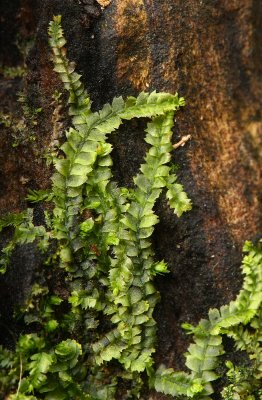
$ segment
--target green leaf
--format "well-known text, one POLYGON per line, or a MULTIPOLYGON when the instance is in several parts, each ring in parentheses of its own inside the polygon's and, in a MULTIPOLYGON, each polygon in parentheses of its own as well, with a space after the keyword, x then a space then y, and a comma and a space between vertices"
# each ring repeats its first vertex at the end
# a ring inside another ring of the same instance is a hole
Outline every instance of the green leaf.
POLYGON ((51 365, 54 361, 53 357, 50 354, 43 352, 39 353, 37 353, 32 356, 31 355, 30 361, 31 360, 28 367, 29 368, 30 382, 32 388, 31 391, 35 388, 40 388, 45 382, 47 378, 46 374, 49 370, 51 365))
POLYGON ((151 380, 156 390, 163 393, 167 395, 176 396, 187 396, 193 398, 196 393, 201 393, 204 389, 200 382, 192 380, 190 376, 183 372, 176 372, 172 369, 165 369, 162 365, 157 371, 155 377, 151 380))
POLYGON ((153 362, 152 357, 151 351, 144 350, 140 355, 138 358, 131 362, 131 366, 130 368, 132 372, 136 371, 139 372, 143 372, 147 367, 151 366, 153 362))
POLYGON ((33 190, 29 189, 26 199, 27 200, 32 203, 35 203, 45 201, 51 201, 54 195, 51 190, 33 190))
POLYGON ((65 365, 61 364, 60 365, 62 369, 63 371, 65 366, 68 370, 68 368, 72 368, 76 365, 78 361, 78 357, 82 354, 82 350, 81 345, 74 340, 68 339, 64 341, 63 341, 56 346, 55 349, 55 353, 57 357, 60 362, 65 363, 65 365))
POLYGON ((44 342, 43 338, 38 337, 37 334, 32 333, 32 334, 21 335, 18 342, 18 348, 21 353, 26 354, 39 351, 40 350, 44 348, 44 342))
POLYGON ((139 188, 142 192, 146 193, 150 190, 151 186, 150 181, 144 176, 139 174, 134 178, 134 182, 139 188))
POLYGON ((46 323, 44 329, 45 327, 46 332, 50 332, 49 333, 54 331, 58 328, 59 324, 57 320, 51 319, 53 320, 50 320, 46 323))
POLYGON ((62 176, 66 177, 68 175, 69 167, 69 163, 67 159, 58 159, 54 161, 55 166, 57 170, 62 176))
POLYGON ((168 266, 163 259, 161 262, 156 263, 151 267, 153 267, 152 270, 153 275, 160 274, 168 273, 169 272, 168 270, 168 266))
POLYGON ((94 163, 96 159, 97 153, 95 152, 85 152, 81 151, 77 156, 75 159, 75 161, 76 163, 81 165, 86 166, 94 164, 94 163))
POLYGON ((143 291, 138 287, 134 287, 134 286, 130 288, 129 293, 130 300, 131 304, 135 304, 142 300, 143 298, 143 291))
POLYGON ((132 97, 127 98, 125 110, 119 113, 120 118, 129 120, 133 118, 146 117, 151 117, 162 114, 166 113, 169 111, 177 110, 179 107, 184 105, 184 101, 177 96, 179 95, 172 95, 168 93, 161 93, 153 92, 149 94, 147 93, 140 94, 137 99, 137 100, 132 97))
POLYGON ((110 118, 109 117, 106 121, 99 124, 96 129, 100 132, 105 133, 110 133, 118 129, 121 123, 122 122, 120 117, 117 115, 115 115, 110 118))
POLYGON ((4 216, 0 218, 0 232, 6 227, 13 226, 15 227, 21 224, 27 216, 27 213, 25 212, 21 212, 23 213, 13 214, 7 214, 4 216))
MULTIPOLYGON (((82 175, 70 175, 67 181, 68 186, 71 187, 76 188, 82 186, 86 181, 86 174, 82 175)), ((90 170, 89 173, 91 170, 90 168, 90 170)))
POLYGON ((121 353, 125 347, 125 345, 116 344, 112 344, 108 346, 100 353, 101 358, 105 361, 109 361, 113 359, 113 358, 118 359, 121 357, 121 353))
POLYGON ((81 223, 80 226, 80 231, 84 234, 88 233, 89 232, 93 229, 94 225, 94 220, 92 218, 88 218, 88 219, 81 223))
POLYGON ((174 209, 175 214, 179 217, 185 212, 191 210, 192 207, 191 202, 186 193, 184 192, 183 187, 181 184, 174 183, 175 179, 177 178, 173 175, 168 179, 167 184, 168 192, 167 190, 166 196, 168 200, 169 204, 172 209, 174 209))
POLYGON ((156 215, 152 214, 150 215, 146 215, 142 217, 140 224, 140 228, 148 228, 158 223, 158 217, 156 215))

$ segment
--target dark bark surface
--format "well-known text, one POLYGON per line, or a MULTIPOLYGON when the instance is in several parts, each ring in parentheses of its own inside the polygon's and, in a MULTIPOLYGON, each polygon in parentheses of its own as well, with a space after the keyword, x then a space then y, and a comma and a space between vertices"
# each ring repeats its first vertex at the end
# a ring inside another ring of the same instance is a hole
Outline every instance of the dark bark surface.
MULTIPOLYGON (((242 244, 247 239, 255 239, 261 231, 259 200, 260 185, 262 117, 261 113, 262 83, 262 3, 258 0, 177 0, 113 0, 103 9, 96 1, 58 0, 44 0, 38 1, 23 0, 19 1, 3 1, 1 6, 3 65, 12 66, 20 62, 20 56, 15 43, 17 31, 25 40, 33 34, 34 43, 26 59, 27 71, 24 84, 29 103, 43 109, 35 129, 36 141, 14 148, 7 128, 1 132, 1 196, 0 203, 1 213, 22 209, 26 205, 23 199, 28 188, 47 188, 50 172, 42 157, 51 140, 53 107, 50 99, 56 89, 61 90, 59 79, 53 71, 47 40, 47 26, 53 15, 61 14, 70 58, 75 61, 93 101, 93 107, 97 108, 117 95, 132 95, 144 90, 177 92, 186 98, 187 106, 177 114, 173 141, 177 143, 184 134, 191 134, 191 140, 173 152, 173 161, 179 165, 179 178, 193 202, 193 210, 178 220, 163 202, 159 202, 158 209, 161 221, 153 235, 157 257, 168 262, 171 272, 168 276, 158 278, 157 283, 162 299, 156 310, 159 338, 156 362, 179 369, 183 368, 183 355, 188 345, 188 340, 179 325, 185 321, 194 323, 207 314, 208 309, 227 303, 234 298, 241 286, 240 266, 242 244)), ((134 121, 126 125, 114 139, 114 173, 121 184, 132 185, 132 177, 137 171, 146 149, 143 139, 143 124, 134 121)), ((0 305, 5 304, 1 313, 5 320, 9 320, 14 304, 22 298, 33 280, 35 267, 33 251, 25 250, 14 257, 14 266, 1 281, 0 305), (24 282, 25 266, 27 278, 24 282)), ((3 109, 16 111, 15 93, 21 86, 21 81, 1 78, 3 109)))

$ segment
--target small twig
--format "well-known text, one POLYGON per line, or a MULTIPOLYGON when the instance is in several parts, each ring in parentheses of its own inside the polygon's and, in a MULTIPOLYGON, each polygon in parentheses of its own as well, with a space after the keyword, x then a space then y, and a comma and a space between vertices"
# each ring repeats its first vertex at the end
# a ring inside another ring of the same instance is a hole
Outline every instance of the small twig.
POLYGON ((20 368, 19 381, 16 394, 15 397, 16 400, 19 393, 22 379, 23 370, 23 366, 21 354, 20 355, 20 368))
POLYGON ((185 135, 187 136, 183 136, 180 141, 174 144, 173 143, 173 148, 176 149, 181 146, 182 148, 188 140, 191 139, 191 135, 185 135))

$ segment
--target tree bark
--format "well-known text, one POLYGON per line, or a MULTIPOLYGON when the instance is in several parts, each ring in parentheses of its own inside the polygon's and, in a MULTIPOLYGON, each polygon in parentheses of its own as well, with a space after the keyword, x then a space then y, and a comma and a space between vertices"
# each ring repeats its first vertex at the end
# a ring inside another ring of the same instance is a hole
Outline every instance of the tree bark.
MULTIPOLYGON (((159 338, 155 363, 178 369, 184 368, 184 354, 189 341, 180 327, 184 321, 194 323, 206 316, 209 308, 220 306, 235 298, 243 282, 240 273, 241 249, 245 239, 255 240, 261 229, 260 186, 262 116, 261 111, 262 85, 262 3, 258 0, 164 0, 115 0, 104 2, 104 9, 99 4, 103 1, 73 0, 22 0, 19 2, 2 2, 3 30, 9 38, 3 44, 3 62, 10 67, 18 61, 17 49, 13 44, 16 32, 10 25, 10 17, 22 37, 34 33, 34 44, 26 58, 27 72, 24 82, 29 102, 36 107, 42 107, 43 111, 35 129, 36 141, 31 144, 12 149, 12 139, 5 128, 0 142, 4 152, 1 157, 1 213, 25 208, 24 195, 29 188, 47 188, 51 171, 41 158, 51 140, 53 107, 50 99, 56 89, 61 90, 59 79, 53 71, 47 39, 47 26, 53 15, 61 14, 70 59, 75 61, 93 101, 94 110, 117 95, 137 95, 141 90, 177 92, 186 99, 187 106, 177 114, 174 135, 174 143, 179 141, 183 135, 191 134, 191 141, 173 151, 173 162, 179 166, 179 178, 193 202, 193 210, 178 220, 162 200, 158 205, 160 220, 153 237, 157 258, 167 260, 171 273, 156 280, 162 299, 156 311, 159 338)), ((114 172, 120 184, 132 185, 132 178, 137 171, 146 149, 143 139, 143 123, 134 121, 127 124, 114 139, 114 172)), ((19 286, 26 293, 34 276, 34 264, 27 271, 27 284, 22 283, 23 274, 15 280, 16 270, 23 271, 25 261, 18 257, 15 265, 2 280, 1 286, 10 288, 1 294, 0 304, 5 303, 3 315, 10 313, 16 301, 19 286)), ((21 84, 16 80, 12 82, 2 79, 5 96, 3 109, 14 108, 14 93, 21 84)), ((154 395, 153 399, 160 399, 162 395, 154 395)))

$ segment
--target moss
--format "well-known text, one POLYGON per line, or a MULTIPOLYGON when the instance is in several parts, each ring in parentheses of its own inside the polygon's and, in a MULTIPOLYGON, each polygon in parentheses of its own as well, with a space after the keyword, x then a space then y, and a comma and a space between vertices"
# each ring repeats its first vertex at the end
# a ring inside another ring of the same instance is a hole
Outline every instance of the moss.
MULTIPOLYGON (((218 359, 224 352, 222 337, 226 335, 232 337, 240 348, 250 354, 254 392, 260 376, 260 350, 256 343, 260 341, 261 265, 262 253, 260 245, 246 244, 242 269, 245 276, 243 287, 235 301, 226 306, 209 311, 209 318, 195 326, 184 324, 184 329, 195 337, 186 354, 186 365, 190 372, 178 372, 162 367, 155 371, 153 356, 156 344, 156 323, 152 314, 160 297, 154 285, 155 275, 168 273, 166 261, 156 261, 151 237, 159 218, 154 211, 157 199, 163 192, 170 207, 178 217, 191 208, 191 203, 181 185, 177 181, 176 171, 170 164, 172 145, 172 130, 174 113, 185 104, 183 98, 166 93, 140 93, 138 97, 116 98, 97 112, 92 112, 90 98, 72 64, 66 57, 65 41, 61 25, 61 17, 57 16, 50 24, 49 31, 55 69, 69 94, 69 112, 73 125, 65 134, 67 139, 52 156, 55 172, 52 178, 52 191, 31 191, 26 199, 32 202, 47 202, 44 224, 34 224, 32 209, 18 215, 10 215, 1 220, 1 227, 14 226, 14 237, 3 250, 2 271, 6 270, 13 249, 19 244, 35 243, 45 256, 41 278, 34 286, 21 311, 29 332, 19 336, 15 351, 1 349, 0 362, 2 369, 0 377, 1 392, 11 399, 85 399, 108 400, 120 398, 129 399, 139 398, 147 373, 150 386, 163 393, 207 400, 213 393, 212 382, 218 379, 218 359), (133 187, 119 187, 112 177, 112 146, 108 141, 108 135, 115 133, 123 122, 135 118, 151 118, 147 124, 145 140, 149 147, 138 174, 133 178, 133 187), (53 278, 57 273, 64 282, 63 289, 53 278)), ((236 373, 240 367, 228 364, 233 384, 237 385, 236 373)), ((245 376, 250 385, 250 373, 245 376)), ((228 396, 224 388, 223 395, 228 396)))

